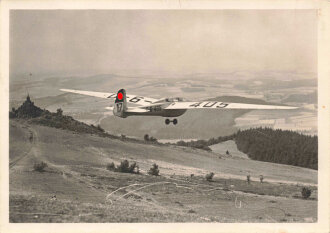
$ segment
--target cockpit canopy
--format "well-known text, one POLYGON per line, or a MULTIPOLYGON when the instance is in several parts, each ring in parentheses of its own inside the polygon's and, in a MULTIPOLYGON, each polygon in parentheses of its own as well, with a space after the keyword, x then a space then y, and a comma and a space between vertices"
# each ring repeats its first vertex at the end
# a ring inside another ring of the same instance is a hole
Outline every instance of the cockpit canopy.
POLYGON ((185 99, 181 97, 172 97, 168 98, 165 98, 160 100, 154 103, 170 102, 181 102, 185 101, 185 99))
POLYGON ((165 102, 180 102, 184 101, 184 99, 180 97, 173 97, 171 98, 165 98, 165 102))

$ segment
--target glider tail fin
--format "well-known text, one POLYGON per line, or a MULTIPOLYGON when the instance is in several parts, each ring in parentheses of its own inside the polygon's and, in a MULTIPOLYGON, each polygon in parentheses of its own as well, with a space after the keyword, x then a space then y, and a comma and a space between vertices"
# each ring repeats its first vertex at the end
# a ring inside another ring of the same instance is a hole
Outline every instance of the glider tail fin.
POLYGON ((126 92, 124 89, 120 89, 117 93, 113 110, 114 115, 120 117, 124 118, 128 116, 125 114, 127 110, 126 92))

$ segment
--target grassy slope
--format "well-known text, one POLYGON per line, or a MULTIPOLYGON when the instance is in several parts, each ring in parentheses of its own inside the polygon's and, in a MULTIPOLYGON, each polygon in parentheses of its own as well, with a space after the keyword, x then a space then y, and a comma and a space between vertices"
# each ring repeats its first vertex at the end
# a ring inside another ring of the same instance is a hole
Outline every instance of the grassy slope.
POLYGON ((221 155, 224 155, 228 157, 229 156, 235 158, 249 159, 247 155, 237 149, 237 146, 235 142, 236 141, 230 140, 227 141, 215 144, 211 146, 210 147, 212 151, 221 155), (226 155, 226 151, 228 150, 229 154, 228 156, 226 155))
POLYGON ((227 176, 239 176, 243 179, 247 168, 251 169, 253 180, 255 175, 264 172, 265 181, 276 178, 296 182, 305 182, 316 183, 316 173, 311 170, 246 160, 218 159, 214 154, 191 149, 138 144, 106 138, 101 138, 94 135, 81 135, 66 131, 41 126, 27 125, 23 122, 10 120, 10 161, 17 161, 10 169, 10 222, 171 222, 175 221, 184 222, 200 222, 209 221, 232 222, 250 221, 254 222, 295 221, 306 221, 315 220, 317 211, 315 200, 292 199, 292 196, 299 194, 300 187, 292 185, 253 182, 250 186, 243 181, 235 179, 224 179, 221 173, 225 171, 227 176), (142 173, 146 172, 153 162, 159 164, 162 177, 116 173, 105 170, 105 163, 112 161, 118 162, 125 158, 133 161, 137 161, 140 166, 142 173), (140 191, 126 199, 115 200, 126 192, 119 192, 110 197, 112 204, 104 198, 116 188, 131 184, 154 183, 157 182, 175 182, 188 188, 176 188, 173 183, 149 187, 140 191), (33 163, 37 161, 46 161, 49 166, 44 173, 32 172, 33 163), (216 173, 215 182, 205 182, 202 178, 210 169, 216 173), (241 201, 243 208, 235 208, 235 199, 241 201), (193 172, 196 176, 187 182, 187 177, 193 172), (56 201, 49 198, 54 194, 58 197, 56 201), (25 154, 19 149, 22 145, 26 149, 25 154), (28 138, 32 132, 33 136, 32 142, 28 138), (223 191, 224 188, 232 191, 223 191), (246 194, 240 192, 256 193, 246 194))

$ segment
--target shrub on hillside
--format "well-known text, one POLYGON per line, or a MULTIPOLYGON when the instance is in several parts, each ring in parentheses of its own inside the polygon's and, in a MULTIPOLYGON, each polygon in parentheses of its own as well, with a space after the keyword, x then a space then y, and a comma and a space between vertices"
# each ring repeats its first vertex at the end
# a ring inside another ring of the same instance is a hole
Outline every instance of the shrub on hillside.
POLYGON ((144 137, 144 141, 149 142, 157 142, 157 139, 151 136, 151 137, 147 134, 145 134, 144 137))
POLYGON ((47 167, 48 167, 47 163, 46 163, 42 161, 43 162, 37 163, 35 163, 33 169, 34 167, 34 171, 43 172, 45 171, 43 170, 47 167))
POLYGON ((250 184, 251 180, 251 176, 249 175, 247 175, 247 183, 250 184))
POLYGON ((212 172, 211 172, 205 176, 206 180, 208 181, 212 181, 213 177, 214 177, 214 173, 212 172))
POLYGON ((117 166, 117 168, 119 172, 128 173, 129 168, 129 164, 128 160, 125 160, 121 162, 119 166, 117 166))
POLYGON ((107 170, 114 171, 115 169, 115 165, 112 161, 110 164, 109 162, 106 166, 107 170))
POLYGON ((152 167, 149 169, 148 174, 150 175, 159 176, 159 169, 157 164, 155 162, 152 167))
POLYGON ((139 168, 136 163, 136 162, 131 163, 133 164, 129 164, 128 160, 124 160, 116 167, 114 163, 108 163, 106 167, 107 169, 108 170, 117 172, 128 173, 132 173, 139 174, 139 168))
POLYGON ((306 187, 303 187, 301 191, 303 198, 305 199, 309 198, 312 192, 312 190, 306 187))
POLYGON ((63 114, 63 110, 60 108, 58 108, 56 113, 58 116, 62 116, 63 114))
POLYGON ((149 141, 153 142, 157 142, 157 139, 151 136, 149 139, 149 141))
POLYGON ((149 141, 149 135, 147 134, 144 135, 144 140, 147 141, 149 141))
POLYGON ((105 131, 100 125, 97 125, 97 129, 102 132, 106 132, 105 131))

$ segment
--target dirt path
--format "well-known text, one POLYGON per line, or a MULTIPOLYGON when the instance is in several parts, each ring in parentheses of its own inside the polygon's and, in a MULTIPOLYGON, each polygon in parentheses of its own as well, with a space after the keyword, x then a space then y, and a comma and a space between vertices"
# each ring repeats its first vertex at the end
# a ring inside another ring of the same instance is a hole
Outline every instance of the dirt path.
POLYGON ((10 169, 14 167, 19 161, 23 159, 27 156, 31 154, 34 147, 33 144, 35 144, 35 138, 34 134, 35 135, 32 131, 32 130, 28 128, 29 134, 30 132, 29 142, 31 143, 31 147, 30 150, 25 153, 12 161, 9 162, 9 167, 10 169))
POLYGON ((62 175, 62 179, 68 179, 69 176, 71 179, 75 179, 77 183, 83 184, 87 187, 98 193, 102 193, 102 194, 106 195, 106 192, 101 191, 93 187, 93 184, 87 178, 81 177, 80 173, 74 172, 70 168, 63 165, 59 165, 52 162, 44 156, 42 156, 43 152, 40 144, 39 135, 37 131, 33 127, 29 126, 25 126, 30 134, 29 143, 31 143, 31 147, 30 150, 18 158, 14 161, 10 163, 11 173, 16 171, 12 169, 17 165, 21 165, 22 166, 20 170, 30 171, 33 165, 29 163, 25 164, 24 163, 20 164, 24 159, 31 158, 39 162, 43 162, 47 163, 48 168, 62 175))

